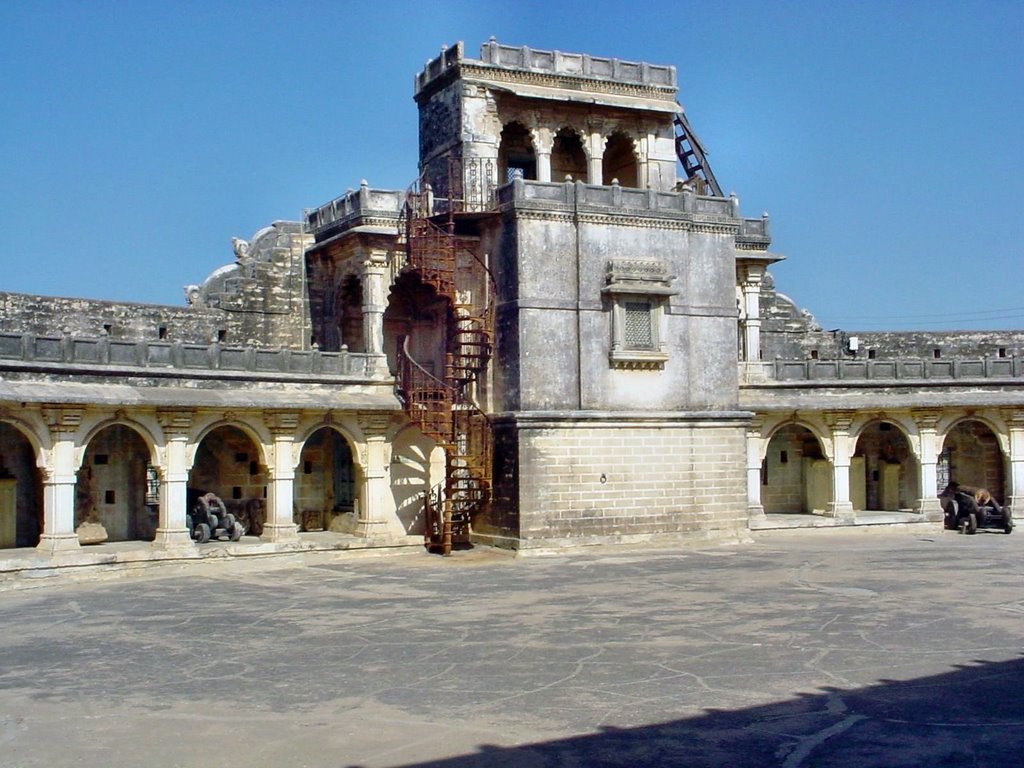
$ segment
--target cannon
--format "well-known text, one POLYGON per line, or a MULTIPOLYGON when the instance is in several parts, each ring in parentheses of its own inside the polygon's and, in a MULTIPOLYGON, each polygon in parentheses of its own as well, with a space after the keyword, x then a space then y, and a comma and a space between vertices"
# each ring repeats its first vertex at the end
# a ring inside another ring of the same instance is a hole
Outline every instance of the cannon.
POLYGON ((205 543, 211 540, 218 540, 226 538, 232 541, 239 541, 244 532, 244 528, 234 515, 228 512, 224 503, 216 494, 207 493, 198 497, 186 519, 191 538, 199 544, 205 543))

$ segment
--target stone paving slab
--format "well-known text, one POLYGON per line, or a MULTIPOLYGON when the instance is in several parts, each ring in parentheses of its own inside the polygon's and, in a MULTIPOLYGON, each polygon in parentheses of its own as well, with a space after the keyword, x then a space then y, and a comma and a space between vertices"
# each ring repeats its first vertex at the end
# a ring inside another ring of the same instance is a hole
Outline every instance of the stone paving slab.
POLYGON ((61 766, 428 766, 463 768, 514 766, 1005 766, 1018 764, 1024 749, 1024 565, 1021 535, 826 530, 759 533, 752 544, 669 549, 613 548, 520 559, 478 548, 445 559, 417 552, 370 559, 342 553, 305 559, 208 562, 92 580, 48 580, 37 588, 0 592, 0 767, 61 766))

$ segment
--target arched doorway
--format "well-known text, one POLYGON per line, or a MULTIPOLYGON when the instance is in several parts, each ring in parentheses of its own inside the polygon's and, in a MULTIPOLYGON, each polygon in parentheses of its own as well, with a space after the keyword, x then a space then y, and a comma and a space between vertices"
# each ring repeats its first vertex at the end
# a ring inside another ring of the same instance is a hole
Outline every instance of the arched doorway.
POLYGON ((584 181, 588 180, 587 159, 580 136, 570 128, 561 128, 554 138, 551 156, 551 167, 552 181, 560 182, 565 180, 566 176, 570 176, 575 180, 584 181))
POLYGON ((329 530, 349 530, 355 521, 357 490, 357 470, 353 460, 353 452, 348 442, 337 430, 326 426, 317 430, 306 440, 301 453, 295 481, 295 501, 300 529, 304 531, 329 530))
POLYGON ((33 547, 38 545, 43 526, 42 477, 36 463, 35 451, 31 443, 19 429, 9 424, 0 422, 0 548, 33 547))
POLYGON ((537 177, 537 168, 536 157, 530 133, 526 127, 518 122, 512 122, 504 126, 501 133, 498 157, 499 173, 499 183, 507 183, 517 177, 534 181, 537 177))
POLYGON ((198 498, 207 493, 214 493, 223 501, 227 510, 241 523, 247 534, 261 535, 266 518, 267 472, 262 463, 258 447, 248 434, 236 426, 222 425, 207 433, 198 446, 188 482, 188 510, 192 510, 198 498))
POLYGON ((638 164, 633 141, 623 133, 615 132, 608 139, 602 161, 602 169, 603 183, 608 186, 616 178, 621 186, 630 187, 638 187, 638 164))
POLYGON ((761 488, 761 501, 766 514, 824 512, 832 500, 831 465, 823 453, 820 442, 811 430, 798 424, 790 424, 775 432, 770 439, 762 465, 761 488))
POLYGON ((854 510, 887 511, 912 511, 918 492, 918 466, 906 436, 895 423, 883 420, 870 423, 860 433, 850 467, 850 493, 854 510))
POLYGON ((967 420, 959 422, 947 432, 939 458, 937 491, 941 491, 947 483, 953 481, 973 489, 986 488, 1000 505, 1006 502, 1006 473, 1005 460, 995 433, 983 422, 976 420, 967 420))
MULTIPOLYGON (((159 515, 156 505, 147 504, 151 466, 149 449, 145 441, 135 429, 122 424, 114 424, 104 428, 92 437, 88 444, 76 480, 75 528, 87 524, 99 524, 104 529, 106 541, 154 540, 159 515)), ((89 536, 102 535, 100 531, 89 536)))
POLYGON ((398 370, 399 350, 408 338, 409 353, 417 363, 434 376, 442 377, 447 348, 447 330, 451 314, 448 300, 438 295, 434 288, 426 285, 414 274, 404 274, 399 277, 392 286, 383 319, 385 351, 390 370, 394 375, 398 370))

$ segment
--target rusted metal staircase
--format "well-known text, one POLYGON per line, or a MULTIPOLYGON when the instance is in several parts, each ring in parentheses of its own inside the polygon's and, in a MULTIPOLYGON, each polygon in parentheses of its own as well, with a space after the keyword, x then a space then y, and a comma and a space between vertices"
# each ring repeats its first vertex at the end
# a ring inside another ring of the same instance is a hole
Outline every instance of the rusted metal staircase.
POLYGON ((675 143, 676 153, 689 180, 696 178, 707 187, 714 196, 723 197, 723 193, 706 159, 706 151, 690 125, 681 106, 673 119, 676 132, 675 143))
POLYGON ((459 269, 456 218, 463 207, 455 195, 436 201, 429 186, 419 182, 408 191, 404 220, 406 259, 404 271, 416 273, 422 283, 432 287, 439 297, 447 299, 444 366, 439 377, 411 355, 408 337, 399 353, 399 389, 407 416, 444 450, 446 459, 445 482, 429 491, 424 498, 425 546, 448 556, 456 544, 469 544, 471 519, 486 507, 491 498, 492 434, 489 420, 474 398, 478 383, 487 370, 493 347, 493 284, 484 264, 472 258, 464 259, 463 269, 459 269), (486 286, 482 296, 459 284, 459 277, 482 269, 485 274, 474 284, 486 286))

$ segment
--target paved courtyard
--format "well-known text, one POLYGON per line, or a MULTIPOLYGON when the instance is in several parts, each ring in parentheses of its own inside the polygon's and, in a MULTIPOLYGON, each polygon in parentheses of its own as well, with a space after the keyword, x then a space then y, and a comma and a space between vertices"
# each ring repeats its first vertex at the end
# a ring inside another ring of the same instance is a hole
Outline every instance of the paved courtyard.
POLYGON ((0 766, 318 766, 496 768, 503 766, 1017 766, 1024 751, 1024 534, 963 536, 930 528, 913 531, 851 529, 762 533, 752 544, 673 549, 617 548, 578 554, 516 559, 477 548, 446 560, 417 552, 385 557, 345 554, 299 559, 257 559, 167 567, 119 577, 60 578, 0 593, 0 766))

